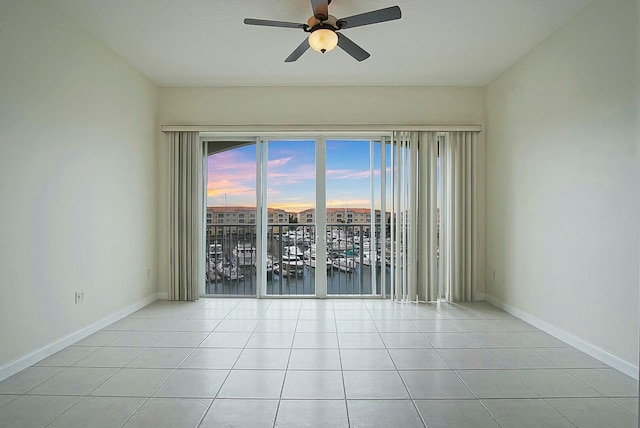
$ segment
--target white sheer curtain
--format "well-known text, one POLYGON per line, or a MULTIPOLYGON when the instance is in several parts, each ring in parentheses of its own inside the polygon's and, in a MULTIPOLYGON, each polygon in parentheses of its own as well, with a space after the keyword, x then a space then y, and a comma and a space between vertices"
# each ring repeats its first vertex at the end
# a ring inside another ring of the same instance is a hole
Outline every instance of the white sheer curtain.
POLYGON ((441 273, 447 301, 465 302, 473 300, 476 256, 474 248, 477 228, 476 221, 474 189, 475 185, 475 166, 476 132, 450 132, 444 144, 444 149, 441 154, 442 202, 441 225, 441 273))
POLYGON ((169 154, 170 180, 169 186, 170 190, 169 200, 170 208, 169 218, 170 248, 170 279, 169 300, 195 300, 199 298, 200 285, 204 283, 205 266, 204 261, 204 205, 205 179, 204 175, 206 155, 204 146, 200 141, 199 132, 169 132, 170 146, 169 154))
POLYGON ((438 296, 437 257, 437 163, 438 144, 436 132, 394 132, 391 149, 391 240, 394 244, 390 254, 393 261, 391 265, 392 297, 397 301, 436 300, 438 296))

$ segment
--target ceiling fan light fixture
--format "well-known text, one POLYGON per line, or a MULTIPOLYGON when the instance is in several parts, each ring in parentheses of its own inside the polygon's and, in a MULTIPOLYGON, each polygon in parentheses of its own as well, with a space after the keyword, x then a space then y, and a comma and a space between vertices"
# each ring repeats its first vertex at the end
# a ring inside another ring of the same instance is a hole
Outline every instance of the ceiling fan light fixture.
POLYGON ((325 28, 320 28, 313 31, 309 36, 308 40, 310 47, 316 51, 324 53, 333 50, 337 46, 338 42, 338 37, 335 31, 325 28))

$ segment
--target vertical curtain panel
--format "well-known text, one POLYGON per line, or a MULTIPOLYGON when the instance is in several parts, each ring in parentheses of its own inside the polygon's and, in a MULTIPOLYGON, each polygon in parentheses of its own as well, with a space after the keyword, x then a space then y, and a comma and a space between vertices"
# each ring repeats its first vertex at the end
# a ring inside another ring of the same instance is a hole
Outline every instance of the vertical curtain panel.
POLYGON ((395 132, 392 144, 392 183, 392 240, 396 246, 391 250, 392 264, 392 293, 395 300, 402 301, 433 301, 438 299, 437 253, 437 165, 438 147, 437 132, 395 132))
POLYGON ((393 298, 397 301, 408 301, 416 297, 417 277, 417 269, 415 233, 415 218, 416 202, 415 198, 416 176, 415 162, 417 150, 417 132, 394 132, 391 149, 391 185, 391 236, 392 248, 390 249, 392 286, 391 290, 393 298))
POLYGON ((418 184, 418 250, 418 292, 420 300, 431 301, 436 301, 439 296, 438 290, 437 259, 438 232, 437 227, 437 171, 438 141, 437 132, 421 132, 420 136, 418 156, 419 171, 418 184))
POLYGON ((205 267, 204 262, 204 165, 205 157, 204 148, 200 140, 198 132, 169 132, 170 143, 169 160, 170 167, 169 200, 170 207, 169 218, 170 250, 170 279, 169 300, 193 301, 199 298, 200 284, 204 283, 205 267))
POLYGON ((444 149, 441 153, 442 200, 441 227, 441 273, 447 301, 462 302, 473 300, 476 264, 476 256, 474 248, 477 228, 476 222, 475 191, 475 168, 476 132, 450 132, 444 144, 444 149))

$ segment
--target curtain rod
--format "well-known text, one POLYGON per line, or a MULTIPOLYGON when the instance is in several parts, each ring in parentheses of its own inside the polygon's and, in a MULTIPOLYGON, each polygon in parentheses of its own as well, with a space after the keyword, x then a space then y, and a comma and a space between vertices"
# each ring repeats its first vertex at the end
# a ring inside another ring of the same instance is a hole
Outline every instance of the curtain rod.
POLYGON ((161 125, 161 132, 199 132, 211 134, 238 135, 261 135, 266 133, 281 134, 308 133, 322 133, 329 132, 356 133, 379 132, 389 133, 393 131, 433 131, 450 132, 461 131, 482 132, 482 125, 426 125, 394 124, 382 125, 378 124, 362 125, 331 125, 320 124, 316 125, 204 125, 161 125))

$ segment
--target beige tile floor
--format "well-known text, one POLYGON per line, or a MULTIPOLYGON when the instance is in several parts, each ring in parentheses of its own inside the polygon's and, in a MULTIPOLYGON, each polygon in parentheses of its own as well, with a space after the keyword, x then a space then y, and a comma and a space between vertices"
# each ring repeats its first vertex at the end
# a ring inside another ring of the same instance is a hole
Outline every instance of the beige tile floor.
POLYGON ((227 427, 453 427, 536 427, 637 427, 638 382, 491 305, 482 302, 462 305, 401 305, 379 300, 306 300, 205 299, 190 303, 158 301, 0 383, 0 427, 227 427))

